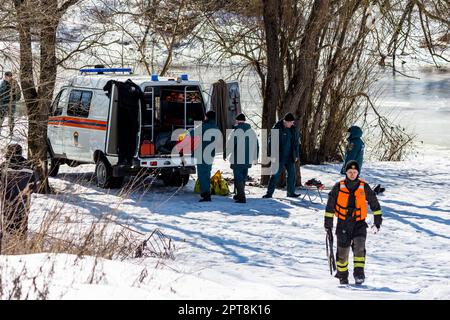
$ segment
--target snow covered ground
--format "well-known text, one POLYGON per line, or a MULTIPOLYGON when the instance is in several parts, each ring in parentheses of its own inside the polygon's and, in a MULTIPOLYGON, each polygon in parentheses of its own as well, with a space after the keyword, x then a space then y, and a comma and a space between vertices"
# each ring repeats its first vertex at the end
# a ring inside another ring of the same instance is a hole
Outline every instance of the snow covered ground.
MULTIPOLYGON (((65 215, 77 215, 76 219, 64 223, 85 224, 106 214, 113 214, 114 219, 142 233, 148 233, 157 228, 175 241, 175 260, 162 260, 154 258, 127 259, 121 262, 89 257, 78 258, 71 255, 52 255, 42 254, 0 257, 0 271, 3 281, 3 299, 11 291, 13 279, 25 269, 29 272, 23 280, 22 299, 27 291, 31 299, 39 296, 34 288, 47 287, 49 299, 65 299, 450 299, 450 195, 450 153, 448 149, 427 146, 415 159, 403 162, 365 162, 363 176, 371 185, 382 183, 388 191, 379 198, 383 209, 384 219, 381 231, 375 235, 369 232, 367 242, 366 285, 359 288, 339 286, 337 279, 330 276, 325 251, 325 235, 323 225, 324 205, 316 198, 314 204, 302 199, 288 200, 284 198, 285 191, 277 189, 274 199, 260 199, 266 190, 256 187, 247 187, 248 199, 247 204, 235 204, 230 197, 213 196, 212 203, 198 203, 199 196, 193 192, 194 177, 184 189, 165 187, 157 181, 144 193, 140 188, 124 199, 118 190, 108 191, 97 188, 92 180, 93 166, 61 167, 62 174, 50 182, 61 194, 52 196, 34 195, 30 224, 35 229, 46 212, 59 205, 64 206, 65 215), (36 285, 32 285, 33 275, 37 276, 36 285)), ((338 164, 302 167, 303 180, 318 178, 329 188, 340 178, 338 164)), ((228 163, 218 158, 212 170, 222 169, 225 177, 232 177, 228 163)), ((257 177, 260 168, 251 168, 251 175, 257 177)), ((371 225, 371 214, 367 221, 371 225)))

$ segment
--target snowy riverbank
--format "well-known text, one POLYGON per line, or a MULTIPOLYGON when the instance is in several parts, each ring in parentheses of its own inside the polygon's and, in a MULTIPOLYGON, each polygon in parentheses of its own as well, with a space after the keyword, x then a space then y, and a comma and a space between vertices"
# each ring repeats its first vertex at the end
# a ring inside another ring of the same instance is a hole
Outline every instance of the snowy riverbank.
MULTIPOLYGON (((81 214, 86 218, 78 223, 86 223, 112 211, 116 220, 144 233, 159 228, 175 241, 175 260, 129 259, 122 262, 90 258, 77 259, 69 255, 0 256, 0 270, 2 274, 5 299, 9 283, 26 267, 30 275, 39 274, 38 280, 48 283, 49 299, 128 299, 356 299, 450 299, 450 197, 448 193, 450 185, 450 153, 448 149, 435 147, 423 149, 415 159, 403 162, 374 162, 365 164, 363 177, 372 185, 382 183, 388 190, 379 198, 385 215, 381 232, 375 235, 369 232, 367 243, 366 285, 359 289, 338 287, 338 280, 330 276, 326 260, 323 223, 324 205, 317 199, 314 204, 302 199, 284 200, 285 191, 277 190, 274 199, 260 199, 266 189, 247 187, 248 204, 235 204, 230 197, 214 196, 212 203, 198 203, 198 195, 193 193, 194 176, 187 186, 179 191, 156 182, 145 195, 138 189, 126 199, 121 198, 117 190, 106 192, 98 187, 90 180, 93 166, 68 167, 63 165, 60 178, 51 179, 51 184, 63 193, 54 196, 34 195, 30 221, 31 229, 37 226, 45 213, 60 202, 66 215, 73 213, 81 214), (48 274, 53 267, 54 275, 48 274)), ((329 187, 340 178, 337 165, 302 166, 303 180, 318 178, 329 187)), ((218 160, 213 169, 223 169, 225 177, 231 177, 228 163, 218 160)), ((27 292, 29 281, 23 281, 23 292, 27 292)), ((251 175, 257 175, 259 167, 251 169, 251 175)))

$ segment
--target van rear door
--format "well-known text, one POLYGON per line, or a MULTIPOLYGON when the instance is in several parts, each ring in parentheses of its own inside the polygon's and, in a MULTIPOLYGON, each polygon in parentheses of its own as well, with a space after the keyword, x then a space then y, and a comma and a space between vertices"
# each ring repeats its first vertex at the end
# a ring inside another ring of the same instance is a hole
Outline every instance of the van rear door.
POLYGON ((118 90, 115 84, 112 85, 108 114, 108 119, 106 139, 105 146, 105 153, 110 156, 118 156, 118 90))
POLYGON ((219 80, 210 87, 209 94, 208 109, 216 112, 217 118, 217 124, 225 139, 226 136, 226 129, 231 129, 235 122, 236 116, 242 112, 241 107, 240 94, 240 90, 238 81, 229 81, 219 80))

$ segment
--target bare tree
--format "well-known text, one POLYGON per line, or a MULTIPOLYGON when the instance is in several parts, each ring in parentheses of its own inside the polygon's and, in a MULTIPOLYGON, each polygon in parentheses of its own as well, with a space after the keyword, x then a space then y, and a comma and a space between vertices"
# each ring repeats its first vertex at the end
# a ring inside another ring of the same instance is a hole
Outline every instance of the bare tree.
POLYGON ((56 31, 64 13, 80 0, 68 0, 59 5, 57 0, 13 0, 16 11, 16 27, 19 33, 20 53, 20 78, 26 104, 29 122, 28 133, 28 147, 29 157, 34 163, 43 181, 47 179, 47 129, 49 109, 54 89, 57 68, 56 49, 56 31), (37 85, 34 80, 34 70, 32 44, 32 28, 38 29, 40 50, 39 61, 39 80, 37 85))

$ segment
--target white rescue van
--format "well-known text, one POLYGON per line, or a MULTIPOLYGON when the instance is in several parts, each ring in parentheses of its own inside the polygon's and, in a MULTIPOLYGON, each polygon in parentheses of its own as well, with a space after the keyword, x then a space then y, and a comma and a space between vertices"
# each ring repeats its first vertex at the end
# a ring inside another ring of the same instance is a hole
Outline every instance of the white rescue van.
POLYGON ((109 69, 103 68, 81 69, 81 75, 75 77, 62 87, 52 103, 48 126, 48 147, 51 165, 49 171, 51 176, 56 176, 61 164, 72 166, 83 164, 96 164, 95 172, 98 186, 106 188, 121 187, 124 177, 143 172, 158 175, 168 185, 178 186, 186 184, 191 173, 195 173, 195 158, 188 156, 170 154, 176 141, 171 140, 172 132, 177 129, 187 130, 194 127, 194 121, 203 121, 206 110, 206 106, 201 85, 198 81, 190 81, 186 74, 178 78, 161 78, 156 75, 148 76, 134 76, 131 69, 117 68, 109 69), (131 163, 119 163, 120 155, 120 132, 131 129, 120 114, 120 101, 127 99, 121 97, 116 83, 112 85, 112 89, 109 93, 103 90, 110 79, 123 83, 129 79, 140 88, 145 95, 136 106, 127 105, 126 108, 136 108, 138 128, 131 135, 135 141, 129 141, 130 145, 135 146, 131 163), (141 101, 145 101, 143 107, 141 101))

